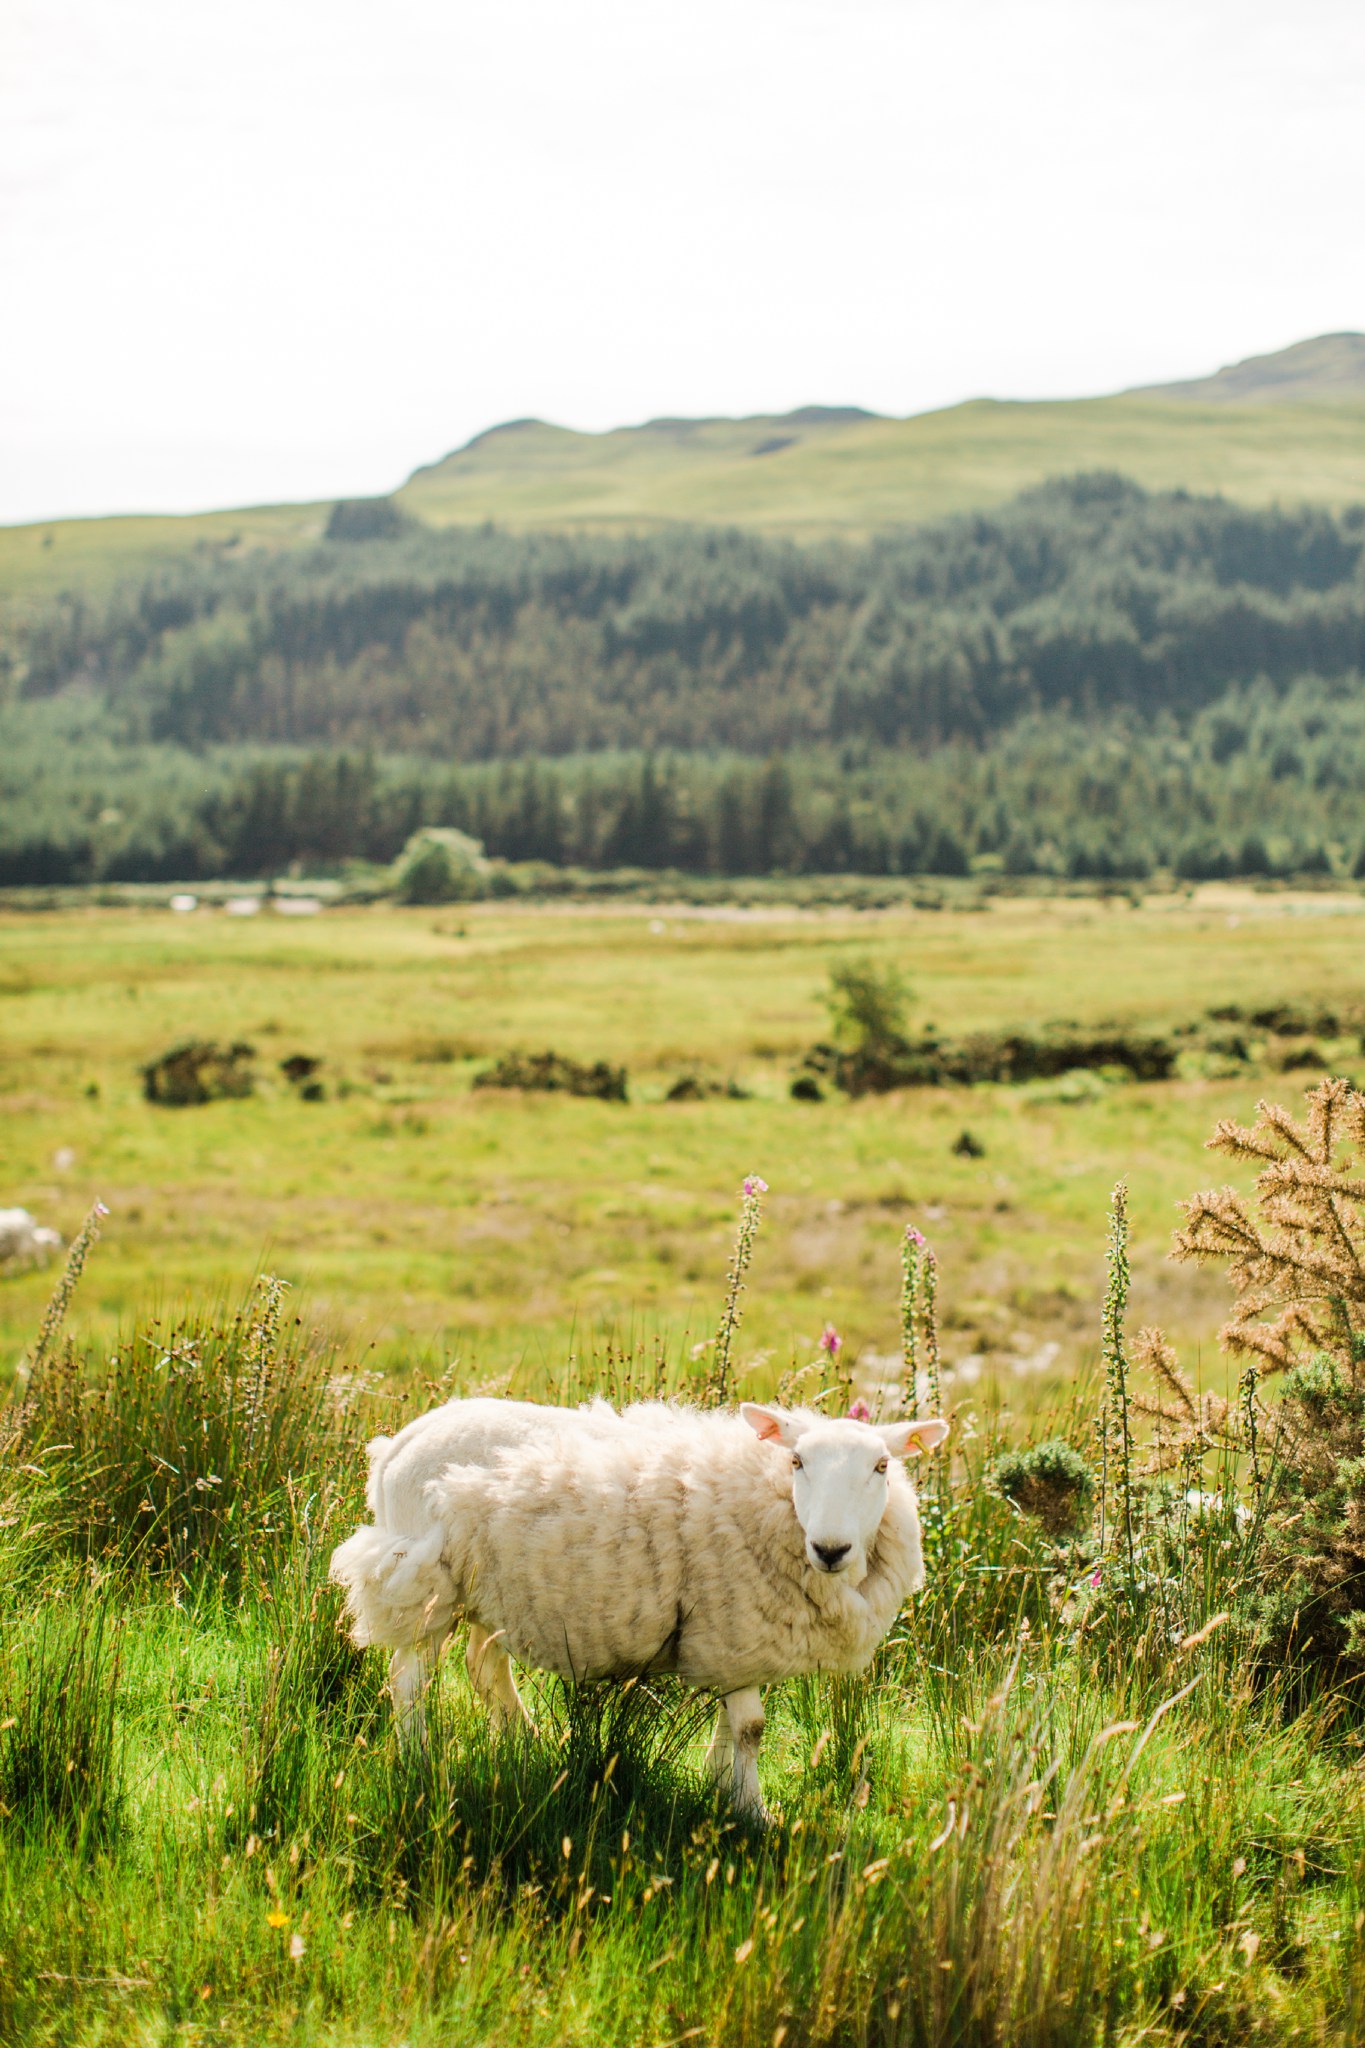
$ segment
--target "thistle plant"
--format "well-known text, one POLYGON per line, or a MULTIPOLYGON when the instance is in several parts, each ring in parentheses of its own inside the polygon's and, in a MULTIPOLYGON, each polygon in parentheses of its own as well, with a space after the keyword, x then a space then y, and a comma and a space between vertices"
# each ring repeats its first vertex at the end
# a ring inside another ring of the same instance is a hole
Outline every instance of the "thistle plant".
POLYGON ((902 1272, 901 1315, 903 1363, 902 1390, 902 1404, 907 1414, 915 1414, 917 1399, 918 1339, 917 1323, 919 1278, 922 1252, 928 1247, 922 1233, 913 1225, 907 1225, 901 1247, 902 1272))
POLYGON ((732 1353, 734 1337, 741 1317, 740 1301, 757 1231, 761 1220, 761 1197, 768 1192, 768 1184, 756 1174, 750 1174, 743 1180, 739 1223, 727 1276, 726 1294, 712 1349, 710 1364, 701 1391, 700 1402, 703 1407, 723 1407, 729 1397, 732 1374, 732 1353))
POLYGON ((941 1413, 942 1398, 937 1315, 937 1260, 932 1248, 916 1226, 908 1225, 902 1243, 902 1276, 901 1307, 903 1360, 902 1397, 905 1411, 913 1416, 919 1409, 918 1381, 921 1364, 925 1375, 929 1414, 941 1413))

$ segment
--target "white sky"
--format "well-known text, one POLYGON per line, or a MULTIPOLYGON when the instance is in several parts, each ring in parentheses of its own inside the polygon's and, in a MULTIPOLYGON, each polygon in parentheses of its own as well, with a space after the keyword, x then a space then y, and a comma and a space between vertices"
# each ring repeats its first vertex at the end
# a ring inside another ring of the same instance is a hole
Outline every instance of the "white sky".
POLYGON ((1323 331, 1365 327, 1365 5, 1357 0, 231 0, 4 0, 0 49, 0 521, 128 509, 181 509, 384 490, 488 424, 528 413, 591 429, 658 415, 779 411, 806 402, 849 403, 901 415, 975 396, 1077 395, 1192 374, 1323 331))

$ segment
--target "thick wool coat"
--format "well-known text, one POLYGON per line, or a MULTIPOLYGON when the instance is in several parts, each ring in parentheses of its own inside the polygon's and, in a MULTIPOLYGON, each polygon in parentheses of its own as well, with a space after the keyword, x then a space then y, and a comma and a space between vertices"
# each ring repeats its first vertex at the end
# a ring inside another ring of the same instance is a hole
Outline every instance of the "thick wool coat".
POLYGON ((446 1410, 373 1448, 370 1505, 376 1521, 337 1550, 332 1573, 346 1588, 355 1641, 397 1647, 443 1636, 462 1616, 499 1635, 508 1653, 524 1664, 579 1680, 668 1670, 690 1684, 726 1693, 813 1671, 849 1672, 863 1668, 924 1576, 915 1488, 897 1460, 890 1465, 888 1502, 860 1583, 812 1568, 793 1504, 790 1453, 758 1438, 740 1418, 653 1404, 616 1414, 600 1404, 583 1411, 538 1410, 525 1404, 469 1402, 446 1410))

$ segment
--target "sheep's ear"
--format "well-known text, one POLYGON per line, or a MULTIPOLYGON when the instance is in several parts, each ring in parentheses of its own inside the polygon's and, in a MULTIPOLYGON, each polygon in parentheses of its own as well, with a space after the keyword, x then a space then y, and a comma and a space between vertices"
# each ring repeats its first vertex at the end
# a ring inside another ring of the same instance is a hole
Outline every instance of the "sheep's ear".
POLYGON ((780 1443, 790 1448, 795 1443, 796 1433, 793 1424, 793 1418, 783 1412, 752 1403, 741 1403, 740 1416, 762 1440, 780 1443))
POLYGON ((934 1451, 949 1435, 949 1423, 943 1419, 934 1418, 884 1425, 878 1431, 892 1456, 905 1456, 934 1451))

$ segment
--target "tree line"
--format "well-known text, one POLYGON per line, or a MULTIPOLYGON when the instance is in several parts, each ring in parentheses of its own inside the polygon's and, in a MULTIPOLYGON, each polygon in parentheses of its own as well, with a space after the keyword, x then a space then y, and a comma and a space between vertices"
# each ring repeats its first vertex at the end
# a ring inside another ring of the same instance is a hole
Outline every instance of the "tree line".
POLYGON ((472 834, 498 859, 594 869, 625 867, 729 876, 768 874, 963 875, 982 868, 1014 875, 1138 879, 1162 870, 1187 878, 1365 871, 1365 689, 1353 678, 1237 687, 1184 723, 1167 713, 1146 724, 1127 711, 1095 723, 1063 713, 1031 714, 984 746, 957 741, 922 754, 857 742, 767 755, 623 752, 470 764, 345 750, 214 749, 203 752, 118 741, 97 705, 67 701, 0 711, 0 886, 268 877, 296 866, 315 871, 391 861, 419 825, 450 825, 472 834))

